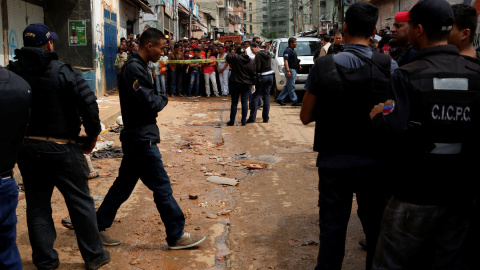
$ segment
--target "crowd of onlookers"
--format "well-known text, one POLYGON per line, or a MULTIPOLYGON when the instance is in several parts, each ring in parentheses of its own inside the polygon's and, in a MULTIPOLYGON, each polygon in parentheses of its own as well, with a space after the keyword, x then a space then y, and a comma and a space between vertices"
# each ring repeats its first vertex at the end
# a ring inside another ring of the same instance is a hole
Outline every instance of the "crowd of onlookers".
MULTIPOLYGON (((245 41, 240 44, 235 43, 231 40, 228 40, 223 43, 209 39, 205 38, 184 38, 178 41, 168 40, 167 45, 162 51, 160 60, 155 63, 149 63, 158 93, 162 93, 166 94, 170 97, 186 97, 215 96, 217 97, 229 95, 228 84, 228 79, 232 69, 230 65, 224 61, 214 61, 206 63, 166 63, 161 61, 170 60, 213 59, 225 59, 227 55, 234 54, 237 47, 242 47, 253 60, 254 56, 249 49, 252 41, 245 41)), ((138 50, 138 41, 139 35, 135 38, 133 32, 126 38, 121 38, 116 61, 117 73, 119 73, 123 65, 127 60, 132 52, 138 50)), ((267 41, 259 44, 263 49, 269 49, 271 42, 267 41)))

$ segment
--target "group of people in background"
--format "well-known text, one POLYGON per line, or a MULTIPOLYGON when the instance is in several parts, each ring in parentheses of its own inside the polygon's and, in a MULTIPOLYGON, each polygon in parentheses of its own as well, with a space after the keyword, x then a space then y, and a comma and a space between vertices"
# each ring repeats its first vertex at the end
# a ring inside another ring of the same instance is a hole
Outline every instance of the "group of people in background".
MULTIPOLYGON (((270 41, 262 42, 259 37, 254 37, 251 41, 247 40, 238 45, 231 40, 222 43, 204 38, 185 38, 178 41, 168 40, 166 46, 162 49, 159 61, 149 63, 149 67, 155 82, 157 94, 164 94, 170 97, 216 97, 232 95, 232 119, 226 124, 233 125, 236 112, 233 103, 237 104, 240 99, 242 103, 242 125, 255 122, 257 108, 263 107, 263 122, 269 122, 270 91, 273 81, 273 72, 271 68, 271 55, 267 52, 271 43, 270 41), (243 55, 247 67, 251 61, 251 67, 248 71, 243 69, 244 65, 235 65, 239 59, 234 55, 243 55), (247 91, 240 91, 238 96, 231 88, 239 84, 245 84, 247 91), (174 62, 176 61, 195 60, 199 59, 214 60, 210 62, 174 62), (247 120, 249 107, 251 112, 247 120), (262 84, 258 87, 254 87, 258 83, 262 84)), ((115 64, 119 75, 124 64, 137 49, 129 44, 138 45, 132 33, 126 39, 122 37, 115 64)))

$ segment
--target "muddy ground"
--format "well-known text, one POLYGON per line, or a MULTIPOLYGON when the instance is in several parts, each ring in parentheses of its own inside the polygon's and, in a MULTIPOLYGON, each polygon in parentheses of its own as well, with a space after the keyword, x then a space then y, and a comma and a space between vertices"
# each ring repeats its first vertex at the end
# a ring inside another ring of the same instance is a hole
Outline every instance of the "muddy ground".
MULTIPOLYGON (((108 230, 111 236, 122 240, 122 245, 106 248, 111 252, 112 262, 101 269, 314 269, 318 248, 318 177, 315 162, 316 155, 312 150, 314 125, 303 126, 299 119, 300 108, 272 104, 269 123, 261 123, 261 110, 257 115, 257 122, 243 126, 226 126, 229 116, 230 98, 208 98, 192 99, 171 98, 168 105, 159 115, 158 120, 162 141, 159 145, 165 167, 171 179, 175 196, 186 217, 186 232, 205 234, 208 238, 197 248, 173 251, 168 249, 164 227, 154 204, 152 192, 139 181, 131 197, 119 210, 114 225, 108 230), (210 176, 219 176, 238 180, 238 185, 232 186, 215 184, 207 181, 210 176), (265 169, 247 169, 245 164, 265 164, 265 169)), ((74 231, 62 226, 61 219, 69 215, 62 196, 56 189, 52 198, 53 216, 57 232, 55 247, 59 254, 61 263, 59 269, 86 269, 78 249, 74 231)), ((89 181, 92 196, 98 208, 118 172, 121 158, 93 158, 93 164, 100 176, 89 181)), ((365 252, 356 244, 363 234, 356 214, 356 204, 353 206, 343 269, 354 270, 363 268, 365 252)), ((18 209, 18 244, 25 270, 36 269, 32 263, 25 214, 26 204, 21 193, 18 209)), ((107 132, 101 136, 104 144, 120 145, 118 132, 107 132)))

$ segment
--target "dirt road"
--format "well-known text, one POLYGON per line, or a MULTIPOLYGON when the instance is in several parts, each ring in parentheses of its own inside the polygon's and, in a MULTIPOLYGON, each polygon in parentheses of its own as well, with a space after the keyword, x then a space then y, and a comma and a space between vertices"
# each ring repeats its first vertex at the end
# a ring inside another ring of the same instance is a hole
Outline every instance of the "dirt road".
MULTIPOLYGON (((113 226, 108 230, 111 236, 122 240, 122 245, 114 247, 105 247, 112 253, 112 262, 101 269, 314 269, 318 247, 318 177, 315 165, 316 154, 312 152, 314 125, 303 126, 299 119, 299 108, 272 104, 269 123, 261 123, 261 111, 256 123, 229 127, 225 124, 228 120, 230 108, 230 98, 204 98, 198 99, 172 98, 166 108, 159 115, 158 120, 162 141, 159 146, 165 167, 171 178, 175 196, 186 216, 186 231, 209 236, 198 248, 174 251, 167 248, 164 228, 153 201, 152 192, 139 181, 131 197, 119 210, 113 226), (219 185, 206 181, 211 175, 239 180, 236 186, 219 185), (266 168, 249 170, 243 165, 248 164, 266 164, 266 168)), ((56 189, 52 200, 54 221, 57 231, 56 249, 59 253, 61 264, 59 269, 85 269, 77 245, 74 231, 61 226, 61 219, 69 215, 62 196, 56 189)), ((100 177, 90 180, 91 193, 97 208, 116 177, 121 159, 116 158, 93 159, 93 164, 100 173, 100 177)), ((363 234, 356 213, 355 200, 348 235, 344 270, 363 269, 365 253, 356 244, 363 234)), ((21 199, 17 210, 18 220, 18 243, 25 270, 35 269, 32 263, 25 216, 25 200, 21 199)), ((104 142, 113 142, 113 146, 119 146, 118 133, 108 132, 101 136, 104 142)))

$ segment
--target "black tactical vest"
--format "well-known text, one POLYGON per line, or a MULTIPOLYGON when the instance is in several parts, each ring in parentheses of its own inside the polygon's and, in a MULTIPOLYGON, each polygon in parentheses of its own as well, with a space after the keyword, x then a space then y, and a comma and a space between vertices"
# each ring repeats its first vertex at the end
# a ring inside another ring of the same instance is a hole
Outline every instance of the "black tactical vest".
MULTIPOLYGON (((60 138, 68 138, 75 139, 80 131, 81 120, 75 102, 77 98, 73 96, 74 89, 62 89, 59 79, 59 70, 67 64, 56 60, 52 60, 45 71, 41 74, 30 74, 26 72, 22 72, 21 68, 14 64, 12 70, 18 74, 30 84, 32 88, 32 98, 31 115, 27 132, 27 136, 38 136, 60 138)), ((65 87, 75 87, 75 82, 64 82, 65 87)))
POLYGON ((385 101, 385 94, 389 86, 391 58, 386 55, 373 52, 372 60, 354 52, 350 52, 363 60, 366 64, 359 68, 355 69, 346 68, 335 63, 333 54, 320 57, 316 60, 316 76, 321 77, 320 93, 317 97, 317 104, 315 109, 316 121, 314 148, 320 155, 337 154, 361 154, 370 155, 376 151, 379 140, 372 135, 373 130, 369 114, 374 105, 385 101))
POLYGON ((18 149, 23 140, 28 121, 31 96, 30 86, 22 78, 2 67, 0 67, 0 150, 0 175, 10 170, 15 166, 18 149))
POLYGON ((411 103, 410 118, 410 130, 407 136, 407 146, 415 156, 419 156, 419 161, 432 169, 429 173, 431 178, 436 174, 440 177, 446 173, 452 173, 470 168, 472 159, 479 160, 473 157, 479 155, 480 115, 480 66, 460 57, 452 57, 448 64, 433 64, 442 61, 447 63, 448 55, 435 55, 425 59, 420 59, 411 64, 399 68, 407 74, 410 86, 409 97, 411 103), (437 61, 435 57, 443 57, 437 61))

